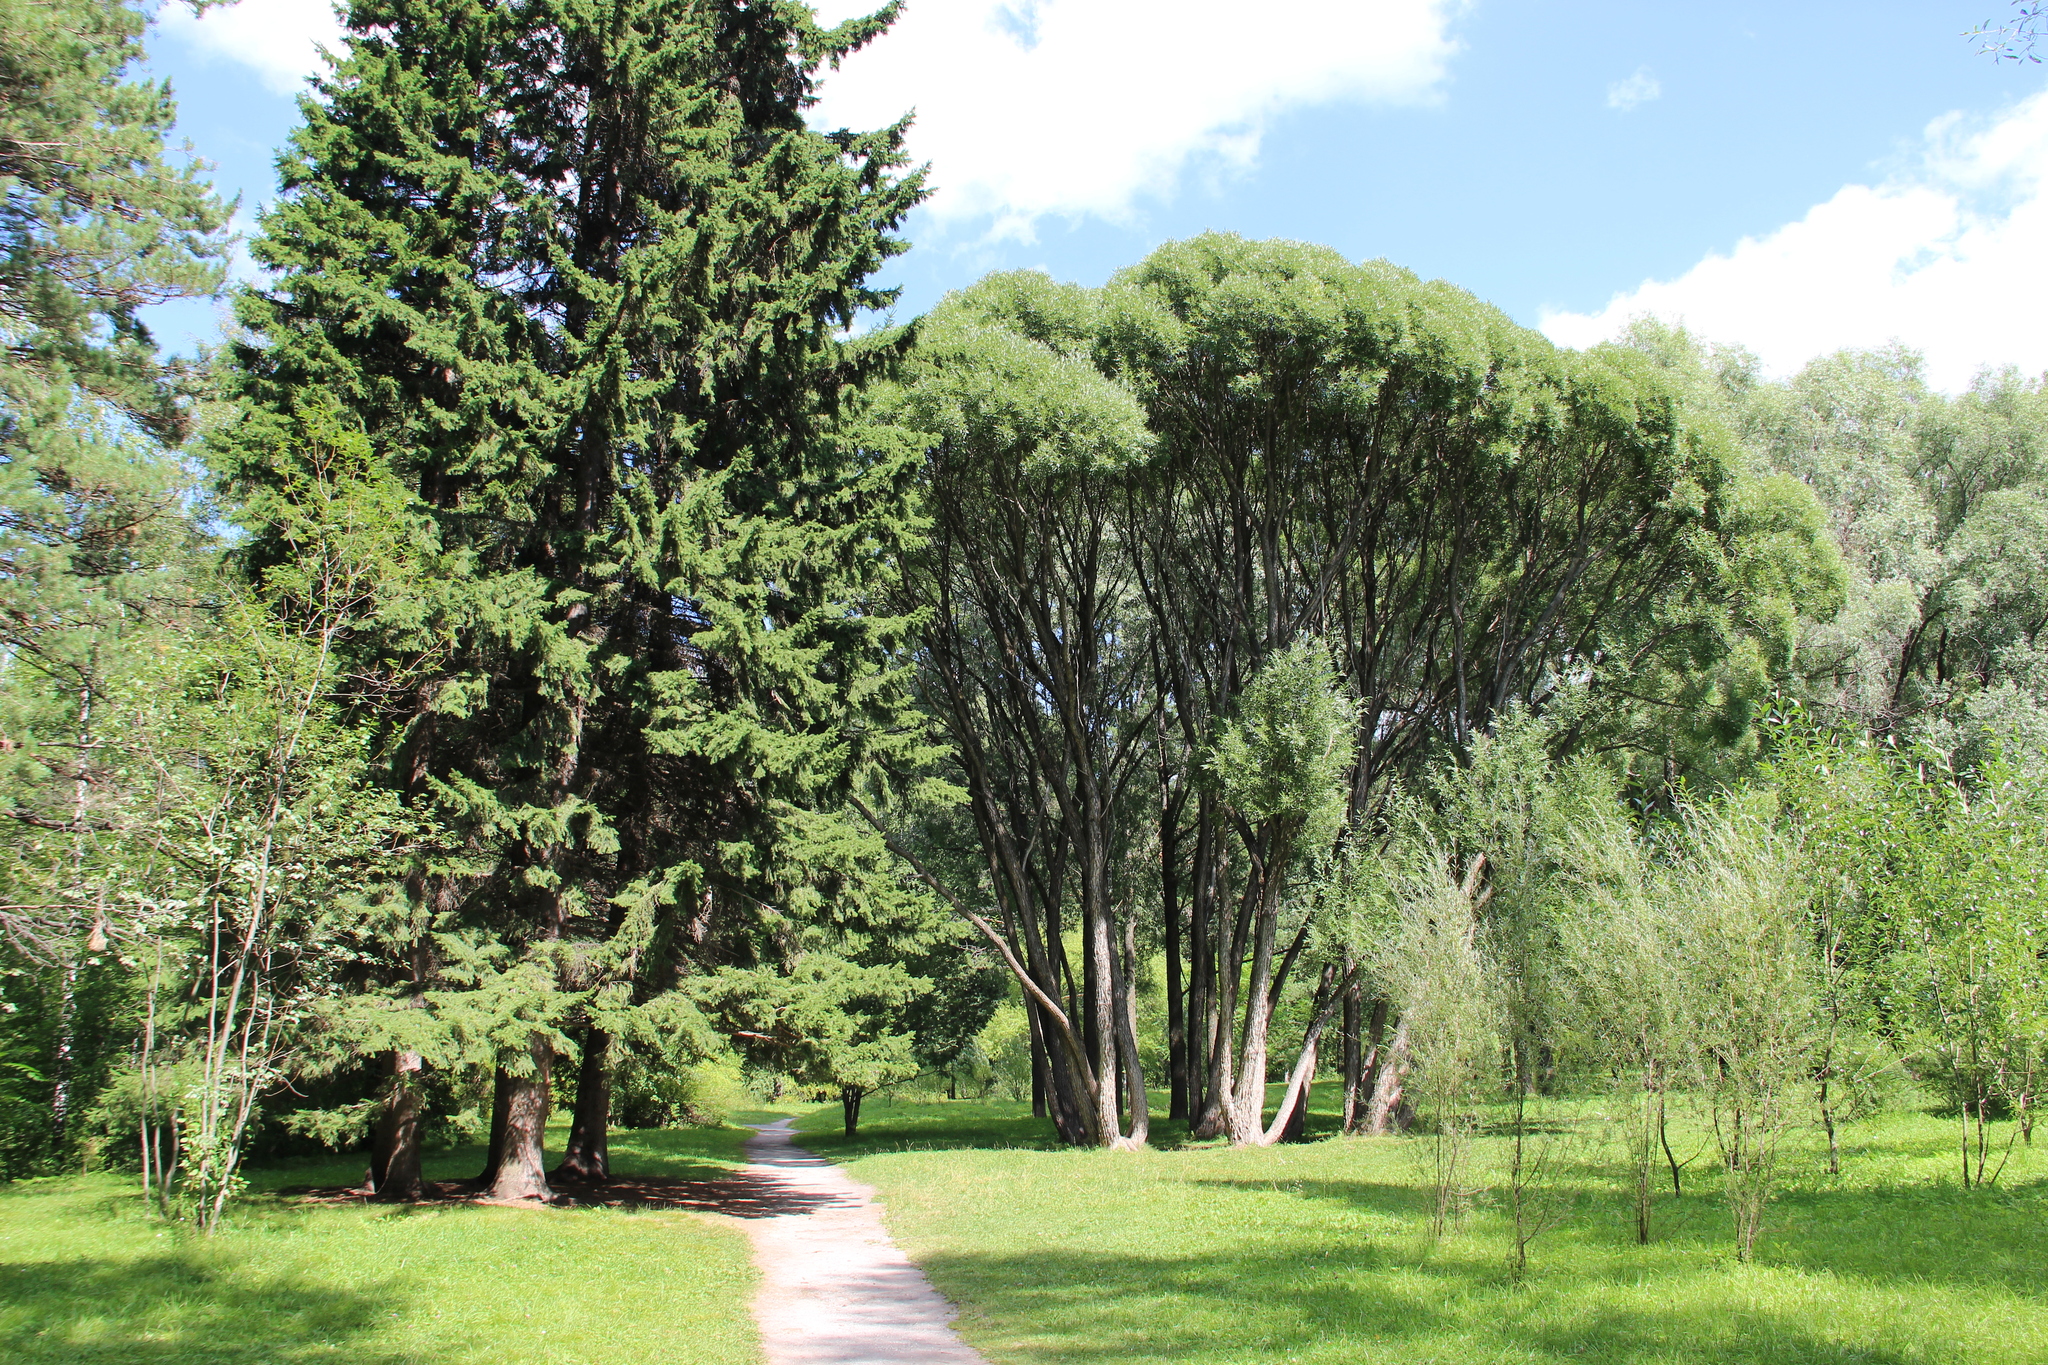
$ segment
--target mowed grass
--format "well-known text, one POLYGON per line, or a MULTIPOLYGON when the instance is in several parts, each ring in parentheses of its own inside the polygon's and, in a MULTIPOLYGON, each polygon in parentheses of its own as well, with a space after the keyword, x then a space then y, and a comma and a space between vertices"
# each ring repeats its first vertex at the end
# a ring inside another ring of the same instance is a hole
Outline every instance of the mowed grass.
MULTIPOLYGON (((1843 1176, 1827 1177, 1817 1144, 1801 1137, 1783 1149, 1782 1186, 1757 1263, 1737 1265, 1711 1150, 1687 1167, 1687 1197, 1660 1197, 1655 1243, 1637 1247, 1620 1183, 1619 1156, 1590 1112, 1579 1113, 1555 1183, 1573 1217, 1534 1244, 1526 1278, 1508 1274, 1510 1241, 1498 1202, 1479 1194, 1450 1237, 1427 1240, 1431 1180, 1418 1139, 1337 1139, 1257 1151, 1200 1145, 1138 1153, 1057 1150, 1024 1105, 869 1103, 859 1142, 838 1136, 836 1108, 805 1117, 803 1141, 881 1191, 892 1232, 961 1312, 961 1332, 999 1365, 1051 1362, 1401 1362, 1781 1363, 2048 1362, 2048 1150, 2016 1149, 1997 1189, 1960 1189, 1954 1122, 1905 1113, 1854 1126, 1846 1134, 1843 1176)), ((1505 1143, 1487 1136, 1474 1143, 1475 1187, 1496 1174, 1505 1143)), ((1701 1132, 1674 1136, 1681 1160, 1703 1144, 1701 1132)))
MULTIPOLYGON (((309 1207, 277 1196, 279 1187, 341 1185, 361 1180, 361 1157, 341 1161, 280 1166, 253 1172, 256 1189, 220 1234, 208 1240, 150 1218, 129 1176, 99 1175, 20 1182, 0 1189, 0 1361, 151 1365, 343 1361, 374 1365, 647 1362, 755 1365, 759 1341, 746 1308, 756 1279, 743 1233, 686 1212, 370 1206, 309 1207)), ((714 1179, 740 1163, 740 1131, 702 1130, 618 1133, 611 1139, 615 1168, 637 1174, 714 1179)), ((473 1175, 481 1164, 481 1149, 457 1149, 428 1158, 430 1180, 473 1175)))

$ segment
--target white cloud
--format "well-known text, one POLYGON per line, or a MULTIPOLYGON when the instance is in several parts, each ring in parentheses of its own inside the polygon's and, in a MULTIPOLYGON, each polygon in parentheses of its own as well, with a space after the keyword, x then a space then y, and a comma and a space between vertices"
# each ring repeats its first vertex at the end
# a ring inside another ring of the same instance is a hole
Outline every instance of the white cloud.
MULTIPOLYGON (((942 220, 991 219, 996 233, 1029 237, 1033 220, 1050 213, 1126 219, 1142 196, 1167 194, 1189 173, 1237 171, 1255 161, 1266 124, 1285 110, 1341 100, 1413 103, 1435 96, 1455 49, 1447 27, 1464 0, 1272 0, 1255 7, 1238 0, 911 0, 894 30, 827 76, 813 121, 822 126, 880 127, 916 108, 911 154, 933 163, 933 211, 942 220)), ((252 67, 270 88, 288 93, 319 66, 314 45, 340 46, 330 0, 239 0, 196 19, 181 5, 165 4, 160 20, 167 35, 252 67)), ((818 6, 826 23, 873 10, 880 0, 827 0, 818 6)))
MULTIPOLYGON (((1186 174, 1242 169, 1255 161, 1267 122, 1282 111, 1339 100, 1413 103, 1433 97, 1456 48, 1447 31, 1460 0, 1190 0, 911 0, 893 31, 825 78, 814 124, 874 128, 916 109, 909 150, 933 165, 933 213, 945 222, 993 220, 993 233, 1030 238, 1034 220, 1048 214, 1126 219, 1142 197, 1169 194, 1186 174)), ((820 8, 828 22, 874 8, 873 0, 837 0, 820 8)))
POLYGON ((1628 112, 1642 104, 1658 99, 1661 95, 1661 81, 1646 67, 1641 67, 1624 80, 1613 82, 1608 86, 1606 101, 1608 107, 1623 112, 1628 112))
POLYGON ((1931 123, 1913 167, 1877 185, 1850 184, 1799 220, 1760 237, 1745 237, 1729 253, 1712 253, 1677 279, 1647 281, 1592 314, 1545 310, 1539 326, 1559 344, 1581 347, 1615 336, 1637 315, 1653 315, 1684 324, 1705 337, 1748 345, 1773 373, 1788 374, 1818 355, 1898 340, 1926 354, 1930 382, 1952 391, 1965 387, 1980 367, 2014 364, 2031 373, 2048 369, 2048 272, 2042 269, 2042 244, 2048 241, 2048 92, 2044 90, 1973 131, 1955 114, 1931 123))
POLYGON ((296 91, 304 79, 322 66, 317 51, 319 44, 339 52, 340 26, 334 12, 333 0, 242 0, 208 9, 203 17, 195 17, 185 5, 164 3, 158 17, 163 32, 211 55, 230 59, 253 69, 268 88, 284 95, 296 91))

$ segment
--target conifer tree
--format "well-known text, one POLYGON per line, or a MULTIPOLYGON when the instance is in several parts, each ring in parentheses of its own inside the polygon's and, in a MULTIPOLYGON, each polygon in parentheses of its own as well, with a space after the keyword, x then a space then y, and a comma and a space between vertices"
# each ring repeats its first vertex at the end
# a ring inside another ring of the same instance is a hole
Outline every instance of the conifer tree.
POLYGON ((121 1045, 80 1012, 87 997, 113 986, 90 980, 113 925, 107 888, 119 880, 104 846, 113 784, 101 730, 141 651, 140 640, 162 622, 201 537, 192 516, 190 480, 165 445, 182 439, 188 419, 140 315, 146 305, 212 294, 220 285, 226 215, 194 162, 175 168, 164 157, 175 110, 167 84, 129 79, 147 21, 137 7, 114 0, 0 0, 0 352, 0 810, 8 815, 0 859, 0 929, 32 1008, 9 1019, 27 1043, 0 1037, 0 1048, 46 1088, 47 1107, 0 1162, 8 1174, 63 1149, 82 1080, 121 1045))
MULTIPOLYGON (((441 593, 425 616, 357 639, 366 678, 397 658, 437 657, 424 685, 363 694, 390 734, 391 779, 415 802, 433 804, 468 841, 464 865, 423 867, 412 888, 436 930, 390 972, 385 989, 434 1010, 452 981, 492 1005, 498 1081, 487 1191, 504 1199, 547 1194, 540 1149, 552 1058, 580 1033, 583 1065, 569 1174, 604 1175, 605 1048, 663 986, 712 954, 750 958, 748 920, 783 898, 813 822, 783 817, 823 806, 888 728, 896 701, 885 667, 895 623, 866 609, 866 586, 905 527, 906 456, 856 434, 848 394, 891 350, 840 340, 857 315, 892 299, 865 282, 901 245, 891 232, 922 192, 919 176, 900 174, 903 124, 870 133, 816 133, 803 122, 817 70, 883 32, 894 8, 825 31, 802 4, 706 0, 359 0, 347 14, 347 55, 307 100, 257 252, 277 281, 243 297, 234 380, 248 414, 219 444, 223 474, 245 488, 271 482, 311 404, 337 407, 419 497, 438 529, 441 593), (452 962, 455 929, 484 930, 490 949, 452 962)), ((418 1073, 415 1059, 389 1056, 394 1108, 418 1073)), ((258 574, 278 551, 258 537, 248 556, 258 574)))

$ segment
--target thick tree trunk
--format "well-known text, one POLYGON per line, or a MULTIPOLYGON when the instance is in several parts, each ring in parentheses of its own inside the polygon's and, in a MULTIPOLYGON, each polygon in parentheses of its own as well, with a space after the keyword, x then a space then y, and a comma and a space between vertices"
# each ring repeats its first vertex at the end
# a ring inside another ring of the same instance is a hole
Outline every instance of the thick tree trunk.
POLYGON ((542 1034, 534 1034, 529 1045, 530 1074, 518 1077, 500 1070, 500 1087, 504 1095, 505 1123, 502 1143, 497 1153, 496 1170, 484 1196, 497 1201, 544 1201, 551 1197, 544 1160, 545 1125, 550 1105, 550 1080, 553 1057, 552 1043, 542 1034))
POLYGON ((397 1051, 384 1054, 389 1087, 374 1131, 373 1152, 366 1192, 378 1200, 416 1201, 422 1194, 420 1117, 424 1102, 419 1087, 424 1064, 420 1053, 397 1051))
POLYGON ((1410 1113, 1403 1094, 1405 1079, 1412 1066, 1406 1019, 1397 1023, 1393 1036, 1378 1064, 1367 1115, 1367 1131, 1374 1135, 1384 1135, 1393 1131, 1406 1130, 1410 1113))
POLYGON ((1287 830, 1277 831, 1267 842, 1265 863, 1259 878, 1257 908, 1254 918, 1251 971, 1243 993, 1242 1055, 1233 1084, 1234 1095, 1226 1115, 1228 1137, 1233 1145, 1262 1145, 1267 1140, 1264 1113, 1266 1074, 1273 1003, 1271 998, 1279 907, 1280 878, 1289 839, 1287 830))
POLYGON ((563 1159, 550 1178, 565 1181, 601 1183, 609 1181, 608 1142, 610 1066, 609 1061, 610 1035, 594 1026, 586 1029, 578 1075, 576 1098, 563 1159))
POLYGON ((474 1182, 487 1189, 495 1180, 504 1152, 511 1096, 511 1076, 502 1066, 494 1070, 491 1126, 488 1139, 485 1167, 474 1182))
POLYGON ((1120 1135, 1120 1089, 1117 1083, 1116 1006, 1111 987, 1114 970, 1110 917, 1105 902, 1090 907, 1085 924, 1088 937, 1086 961, 1089 1013, 1088 1051, 1091 1068, 1098 1080, 1095 1095, 1093 1137, 1100 1146, 1114 1145, 1120 1135))
POLYGON ((841 1097, 844 1131, 845 1138, 853 1139, 857 1134, 862 1101, 865 1092, 858 1087, 842 1086, 841 1097))

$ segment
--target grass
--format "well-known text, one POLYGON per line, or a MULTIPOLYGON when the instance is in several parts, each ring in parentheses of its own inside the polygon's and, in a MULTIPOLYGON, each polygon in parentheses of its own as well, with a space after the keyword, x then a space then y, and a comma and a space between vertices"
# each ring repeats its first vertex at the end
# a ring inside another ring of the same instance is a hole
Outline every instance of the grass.
MULTIPOLYGON (((1789 1145, 1760 1261, 1737 1266, 1708 1154, 1689 1167, 1686 1198, 1661 1197, 1655 1244, 1637 1247, 1596 1106, 1549 1116, 1574 1137, 1553 1183, 1573 1217, 1535 1244, 1526 1277, 1507 1273, 1509 1240, 1498 1202, 1478 1195, 1450 1237, 1428 1242, 1429 1181, 1420 1140, 1347 1139, 1237 1152, 1159 1124, 1156 1150, 1134 1154, 1063 1150, 1023 1105, 900 1101, 870 1098, 857 1141, 840 1137, 838 1106, 782 1105, 734 1116, 741 1123, 798 1113, 805 1142, 882 1191, 893 1233, 961 1312, 960 1330, 997 1365, 1123 1361, 1204 1365, 1282 1362, 1625 1362, 1629 1365, 2048 1362, 2048 1150, 2018 1149, 1998 1189, 1959 1189, 1952 1121, 1899 1113, 1847 1130, 1844 1176, 1826 1177, 1810 1141, 1789 1145)), ((278 1195, 281 1188, 344 1184, 361 1175, 358 1159, 264 1169, 230 1229, 209 1242, 148 1218, 128 1179, 104 1174, 0 1187, 0 1359, 141 1365, 213 1362, 676 1362, 723 1365, 760 1359, 746 1304, 755 1281, 741 1233, 685 1212, 305 1205, 278 1195)), ((732 1129, 615 1134, 614 1164, 622 1173, 706 1180, 734 1168, 745 1133, 732 1129)), ((481 1154, 472 1148, 434 1156, 430 1179, 472 1174, 481 1154)), ((1497 1174, 1503 1139, 1475 1142, 1476 1185, 1497 1174)), ((1681 1156, 1701 1145, 1699 1132, 1679 1133, 1681 1156)))
MULTIPOLYGON (((893 1234, 961 1309, 960 1330, 997 1365, 1103 1361, 1233 1365, 1237 1362, 1605 1362, 1656 1363, 2048 1362, 2048 1151, 2018 1150, 1998 1189, 1964 1191, 1957 1184, 1953 1121, 1897 1114, 1849 1129, 1842 1177, 1828 1177, 1812 1144, 1788 1145, 1759 1261, 1738 1266, 1709 1153, 1690 1166, 1688 1198, 1660 1198, 1656 1242, 1636 1247, 1612 1151, 1587 1112, 1554 1184, 1574 1216, 1534 1245, 1527 1277, 1509 1275, 1507 1220, 1482 1196, 1445 1240, 1426 1241, 1431 1184, 1415 1140, 1347 1139, 1241 1152, 1206 1143, 1135 1154, 1057 1150, 1022 1105, 869 1103, 858 1142, 838 1136, 836 1107, 802 1119, 806 1142, 882 1192, 893 1234)), ((1500 1137, 1474 1143, 1481 1184, 1503 1155, 1500 1137)))
MULTIPOLYGON (((28 1181, 0 1188, 0 1360, 157 1365, 346 1361, 356 1365, 447 1365, 451 1363, 686 1361, 693 1365, 754 1365, 758 1340, 744 1307, 756 1280, 744 1234, 685 1212, 462 1207, 306 1206, 278 1196, 280 1187, 346 1184, 361 1178, 361 1159, 278 1166, 254 1173, 255 1188, 228 1228, 210 1241, 149 1218, 130 1178, 110 1174, 28 1181)), ((739 1131, 701 1130, 617 1133, 611 1145, 616 1168, 636 1174, 714 1179, 739 1163, 739 1131)), ((427 1162, 429 1180, 473 1174, 483 1159, 474 1147, 436 1154, 427 1162)))

